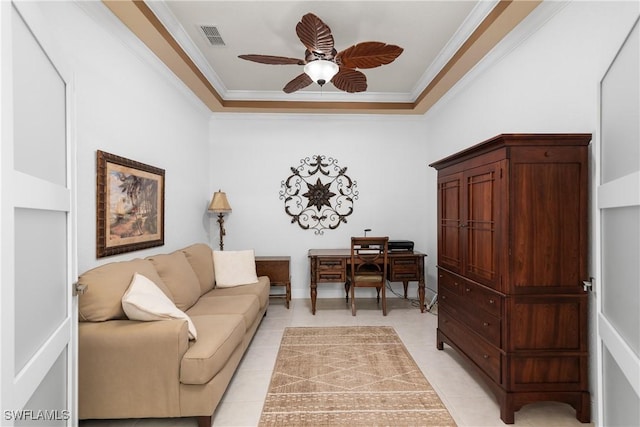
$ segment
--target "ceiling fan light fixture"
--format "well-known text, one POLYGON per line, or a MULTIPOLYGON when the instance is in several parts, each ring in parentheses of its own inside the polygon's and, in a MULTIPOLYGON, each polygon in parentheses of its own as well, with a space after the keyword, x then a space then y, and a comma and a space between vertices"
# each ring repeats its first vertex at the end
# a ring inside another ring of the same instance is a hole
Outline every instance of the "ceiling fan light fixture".
POLYGON ((365 75, 356 69, 365 69, 378 67, 392 62, 404 51, 401 47, 376 41, 361 42, 339 52, 335 49, 333 36, 330 29, 322 20, 312 13, 306 13, 296 27, 296 33, 305 48, 304 59, 258 54, 238 55, 242 59, 263 64, 280 65, 304 65, 304 73, 299 74, 286 84, 282 90, 287 94, 305 88, 315 82, 322 87, 326 82, 331 82, 336 89, 351 93, 367 91, 367 80, 365 75))
POLYGON ((332 78, 338 73, 339 69, 338 65, 334 62, 326 60, 319 59, 310 62, 306 64, 304 68, 304 72, 315 82, 322 86, 327 82, 331 81, 332 78))

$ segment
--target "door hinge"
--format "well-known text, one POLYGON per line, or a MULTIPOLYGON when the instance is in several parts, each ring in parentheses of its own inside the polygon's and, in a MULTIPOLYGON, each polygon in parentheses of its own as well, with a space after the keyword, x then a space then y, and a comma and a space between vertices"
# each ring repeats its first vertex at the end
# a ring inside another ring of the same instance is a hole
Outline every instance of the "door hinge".
POLYGON ((86 284, 82 284, 78 282, 74 282, 76 283, 73 283, 72 288, 73 296, 83 295, 86 291, 87 291, 88 287, 86 284))
POLYGON ((583 281, 583 289, 585 292, 590 291, 594 290, 593 289, 595 279, 592 277, 590 277, 589 280, 583 281))

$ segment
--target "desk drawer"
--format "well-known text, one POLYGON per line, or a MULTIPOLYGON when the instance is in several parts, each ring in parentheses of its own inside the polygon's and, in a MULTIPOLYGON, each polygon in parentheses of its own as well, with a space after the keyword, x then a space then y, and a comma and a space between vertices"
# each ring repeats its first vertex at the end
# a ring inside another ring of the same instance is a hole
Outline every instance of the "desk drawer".
POLYGON ((317 263, 317 277, 319 282, 346 282, 346 259, 342 258, 318 258, 317 263))
POLYGON ((400 281, 419 281, 420 277, 419 267, 420 269, 420 260, 416 257, 406 258, 389 258, 389 280, 393 282, 400 281))

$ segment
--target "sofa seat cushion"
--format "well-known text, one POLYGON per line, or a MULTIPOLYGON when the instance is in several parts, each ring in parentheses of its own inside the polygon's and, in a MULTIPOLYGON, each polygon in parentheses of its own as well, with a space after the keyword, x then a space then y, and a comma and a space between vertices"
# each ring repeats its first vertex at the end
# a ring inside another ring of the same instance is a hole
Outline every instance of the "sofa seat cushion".
POLYGON ((219 288, 217 287, 204 296, 223 296, 246 295, 254 295, 258 297, 260 302, 260 308, 262 309, 269 303, 270 281, 267 276, 259 276, 258 282, 240 286, 227 288, 219 288))
MULTIPOLYGON (((245 331, 248 330, 257 318, 260 310, 260 306, 258 297, 254 295, 218 296, 208 296, 209 292, 199 299, 197 303, 186 312, 190 317, 212 314, 237 314, 243 317, 245 324, 245 331)), ((196 324, 196 329, 199 327, 196 324)))
POLYGON ((198 340, 191 344, 182 359, 180 369, 180 382, 184 384, 206 384, 223 368, 235 350, 242 344, 245 333, 244 318, 240 315, 236 314, 216 315, 207 315, 193 316, 192 320, 198 331, 198 340))

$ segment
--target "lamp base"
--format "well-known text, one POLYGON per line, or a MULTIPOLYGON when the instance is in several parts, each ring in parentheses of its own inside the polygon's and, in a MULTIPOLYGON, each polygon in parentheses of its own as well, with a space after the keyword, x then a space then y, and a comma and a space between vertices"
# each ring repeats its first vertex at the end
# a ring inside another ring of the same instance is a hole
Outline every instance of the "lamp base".
POLYGON ((220 230, 219 232, 220 238, 219 247, 222 252, 224 246, 223 239, 226 233, 224 227, 223 222, 224 224, 224 218, 222 213, 219 213, 217 222, 218 222, 220 230))

